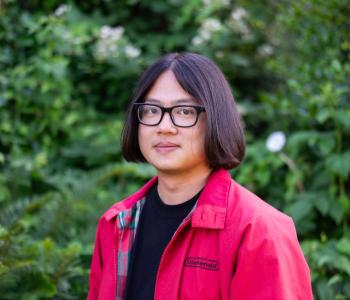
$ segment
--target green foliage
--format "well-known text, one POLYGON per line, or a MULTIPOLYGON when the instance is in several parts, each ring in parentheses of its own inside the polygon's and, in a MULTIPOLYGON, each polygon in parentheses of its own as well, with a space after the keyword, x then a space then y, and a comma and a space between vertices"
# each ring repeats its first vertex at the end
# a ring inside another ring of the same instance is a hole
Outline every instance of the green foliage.
POLYGON ((350 299, 350 236, 348 226, 350 211, 350 154, 349 150, 350 114, 349 98, 350 74, 349 6, 347 0, 257 1, 194 0, 188 1, 71 1, 65 4, 58 0, 21 2, 7 0, 0 2, 0 275, 1 299, 84 299, 87 291, 88 274, 96 225, 99 216, 112 204, 133 192, 156 172, 149 166, 141 164, 127 164, 122 160, 119 140, 125 110, 140 72, 152 61, 164 52, 189 50, 205 54, 217 62, 230 82, 246 125, 248 149, 244 164, 232 172, 235 179, 275 206, 293 217, 304 252, 311 268, 315 300, 350 299), (279 151, 271 150, 266 141, 275 131, 282 131, 287 142, 279 151))
MULTIPOLYGON (((275 54, 268 59, 266 66, 279 79, 273 91, 260 91, 259 111, 249 110, 246 117, 249 123, 252 117, 255 124, 269 124, 259 132, 263 138, 274 130, 282 130, 287 138, 286 147, 280 152, 275 154, 275 159, 283 163, 268 163, 268 172, 273 174, 266 184, 255 184, 255 190, 292 216, 296 224, 305 254, 311 267, 315 299, 349 299, 349 280, 350 252, 348 223, 350 212, 349 177, 350 171, 349 141, 350 111, 349 101, 350 57, 349 36, 347 32, 349 9, 346 1, 315 1, 282 2, 278 5, 276 17, 272 26, 275 30, 274 35, 270 37, 270 43, 275 46, 275 54), (274 123, 269 120, 279 120, 274 123)), ((250 138, 254 148, 248 152, 247 162, 236 174, 246 184, 257 181, 263 176, 262 160, 269 161, 271 157, 258 146, 255 135, 250 138)))

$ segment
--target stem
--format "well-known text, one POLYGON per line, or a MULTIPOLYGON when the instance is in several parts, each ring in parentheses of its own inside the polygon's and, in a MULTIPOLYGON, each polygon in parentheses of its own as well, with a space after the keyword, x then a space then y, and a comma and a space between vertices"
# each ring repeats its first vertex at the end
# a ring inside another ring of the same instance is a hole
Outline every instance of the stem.
MULTIPOLYGON (((282 152, 280 152, 279 155, 282 161, 288 166, 291 171, 295 173, 297 177, 298 177, 300 173, 296 165, 292 159, 284 153, 282 152)), ((297 186, 298 191, 300 192, 304 190, 304 186, 302 181, 300 180, 298 180, 296 184, 297 186)))

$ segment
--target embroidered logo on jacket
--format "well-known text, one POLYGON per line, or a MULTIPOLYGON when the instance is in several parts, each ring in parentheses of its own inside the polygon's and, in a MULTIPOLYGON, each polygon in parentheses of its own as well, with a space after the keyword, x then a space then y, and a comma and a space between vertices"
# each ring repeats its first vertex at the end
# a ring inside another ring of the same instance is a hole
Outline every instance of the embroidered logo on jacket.
POLYGON ((194 257, 187 257, 185 260, 184 266, 187 267, 197 267, 209 270, 218 271, 219 269, 219 263, 217 260, 213 260, 204 258, 194 257))

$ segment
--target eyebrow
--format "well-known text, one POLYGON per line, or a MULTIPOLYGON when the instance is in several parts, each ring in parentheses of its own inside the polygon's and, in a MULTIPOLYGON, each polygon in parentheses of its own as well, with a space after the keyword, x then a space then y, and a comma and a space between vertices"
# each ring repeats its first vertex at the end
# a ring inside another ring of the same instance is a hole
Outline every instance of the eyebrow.
MULTIPOLYGON (((172 105, 183 104, 191 104, 199 102, 194 99, 196 98, 191 98, 193 97, 186 99, 177 99, 170 102, 172 105)), ((159 100, 151 98, 146 98, 145 101, 145 103, 154 103, 162 105, 164 104, 159 100)))

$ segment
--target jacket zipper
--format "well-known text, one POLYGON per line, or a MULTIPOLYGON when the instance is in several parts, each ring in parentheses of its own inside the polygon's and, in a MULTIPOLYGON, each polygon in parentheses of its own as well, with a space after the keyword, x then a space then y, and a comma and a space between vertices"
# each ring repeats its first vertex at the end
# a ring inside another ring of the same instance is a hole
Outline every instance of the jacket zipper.
POLYGON ((189 224, 191 219, 192 213, 190 216, 189 214, 186 218, 175 232, 170 241, 163 252, 161 256, 161 257, 157 272, 155 286, 155 292, 154 299, 157 299, 157 290, 158 292, 157 286, 159 275, 160 270, 165 256, 171 244, 178 235, 181 230, 188 224, 189 224))

